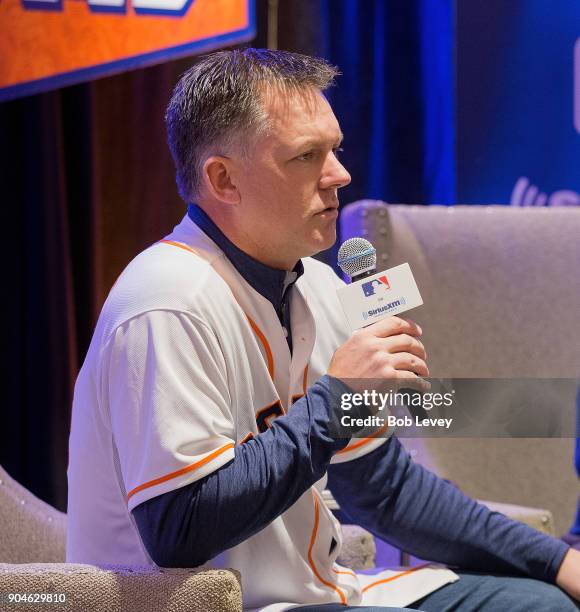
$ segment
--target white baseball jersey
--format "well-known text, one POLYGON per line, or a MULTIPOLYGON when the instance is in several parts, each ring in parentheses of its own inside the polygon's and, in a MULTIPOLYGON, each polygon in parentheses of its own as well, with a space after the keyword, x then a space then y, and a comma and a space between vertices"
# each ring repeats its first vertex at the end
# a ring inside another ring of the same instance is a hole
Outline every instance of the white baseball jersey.
MULTIPOLYGON (((326 371, 333 353, 350 335, 335 292, 341 282, 329 267, 313 259, 304 260, 305 273, 297 280, 291 296, 293 352, 292 356, 273 305, 245 281, 218 247, 186 216, 169 237, 138 255, 123 272, 106 300, 75 388, 70 445, 67 562, 152 565, 130 511, 141 502, 202 479, 234 458, 234 446, 259 433, 258 422, 264 423, 289 410, 293 402, 326 371)), ((342 539, 339 523, 320 499, 325 477, 263 530, 208 562, 209 567, 233 567, 241 572, 245 608, 286 609, 294 605, 331 603, 405 605, 384 576, 362 577, 336 563, 342 539), (333 537, 339 544, 329 553, 333 537)), ((333 462, 348 461, 376 449, 385 439, 355 439, 333 457, 333 462)), ((450 581, 441 574, 434 584, 425 576, 423 587, 407 603, 450 581)))

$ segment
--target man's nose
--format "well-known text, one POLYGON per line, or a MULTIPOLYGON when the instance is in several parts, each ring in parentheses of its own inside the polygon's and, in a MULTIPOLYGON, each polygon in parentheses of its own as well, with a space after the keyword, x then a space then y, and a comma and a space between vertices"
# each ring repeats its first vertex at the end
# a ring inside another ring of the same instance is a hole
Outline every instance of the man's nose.
POLYGON ((349 173, 339 160, 335 154, 331 153, 328 157, 324 166, 321 181, 321 188, 325 188, 334 187, 339 188, 348 185, 351 181, 351 177, 349 173))

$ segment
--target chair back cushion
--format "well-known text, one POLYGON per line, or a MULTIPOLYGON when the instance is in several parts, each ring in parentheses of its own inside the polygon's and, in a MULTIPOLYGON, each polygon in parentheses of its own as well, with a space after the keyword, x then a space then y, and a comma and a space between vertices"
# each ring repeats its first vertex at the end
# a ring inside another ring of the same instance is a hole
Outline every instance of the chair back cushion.
MULTIPOLYGON (((367 200, 350 204, 341 214, 342 239, 362 235, 374 244, 378 254, 377 271, 406 262, 410 264, 425 304, 407 314, 422 326, 431 376, 446 378, 578 378, 580 374, 580 208, 514 208, 502 206, 407 206, 367 200)), ((473 497, 551 509, 555 516, 557 531, 567 530, 572 520, 579 488, 573 465, 573 438, 555 439, 508 439, 483 438, 404 441, 420 461, 456 483, 473 497)))
POLYGON ((0 466, 0 563, 65 562, 66 527, 66 515, 39 499, 17 482, 0 466))

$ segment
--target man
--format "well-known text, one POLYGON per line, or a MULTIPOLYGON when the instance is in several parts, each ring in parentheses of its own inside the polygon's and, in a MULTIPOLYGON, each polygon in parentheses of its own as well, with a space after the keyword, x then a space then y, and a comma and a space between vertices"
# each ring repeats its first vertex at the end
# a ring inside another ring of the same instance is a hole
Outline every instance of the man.
POLYGON ((419 377, 429 375, 419 325, 393 316, 350 336, 335 293, 340 282, 331 270, 308 256, 331 246, 336 238, 337 190, 351 180, 338 158, 342 136, 336 119, 322 92, 333 80, 337 71, 322 60, 283 52, 248 49, 219 52, 202 59, 181 78, 169 105, 166 119, 180 195, 189 206, 187 215, 170 236, 140 254, 121 275, 106 302, 76 386, 71 437, 68 560, 82 562, 231 567, 241 570, 245 607, 280 610, 300 605, 340 605, 418 605, 424 610, 458 609, 499 610, 576 610, 576 606, 552 581, 578 598, 580 591, 580 562, 565 544, 486 510, 411 460, 396 438, 332 439, 329 428, 332 406, 330 383, 344 379, 419 377), (525 577, 506 578, 432 570, 402 599, 403 582, 358 576, 335 563, 341 547, 340 527, 321 501, 320 490, 327 484, 345 511, 366 528, 417 555, 470 570, 513 573, 525 577))

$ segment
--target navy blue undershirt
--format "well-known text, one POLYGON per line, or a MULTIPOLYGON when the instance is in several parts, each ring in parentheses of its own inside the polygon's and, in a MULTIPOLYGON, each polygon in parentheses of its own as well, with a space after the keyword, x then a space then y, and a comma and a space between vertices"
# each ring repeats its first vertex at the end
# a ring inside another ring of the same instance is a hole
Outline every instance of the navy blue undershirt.
MULTIPOLYGON (((247 442, 235 446, 233 460, 202 479, 151 499, 132 509, 143 542, 154 562, 166 567, 193 567, 202 564, 257 533, 288 508, 311 486, 327 472, 329 487, 346 515, 379 537, 419 557, 482 572, 501 572, 532 577, 552 582, 569 547, 564 543, 490 510, 466 496, 453 486, 414 462, 396 437, 392 437, 376 449, 361 458, 330 466, 330 458, 347 444, 349 440, 335 440, 329 435, 331 378, 325 376, 309 388, 305 396, 294 403, 290 413, 271 421, 270 428, 247 442)), ((286 272, 270 268, 253 259, 232 244, 200 208, 192 204, 188 215, 220 248, 249 283, 271 302, 288 334, 291 349, 290 312, 282 307, 291 289, 286 272)), ((300 261, 294 271, 297 277, 304 272, 300 261)))

